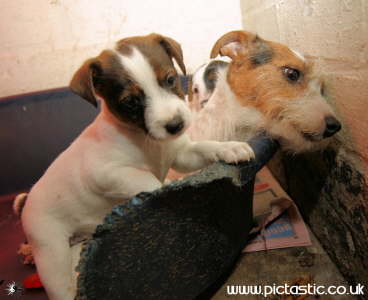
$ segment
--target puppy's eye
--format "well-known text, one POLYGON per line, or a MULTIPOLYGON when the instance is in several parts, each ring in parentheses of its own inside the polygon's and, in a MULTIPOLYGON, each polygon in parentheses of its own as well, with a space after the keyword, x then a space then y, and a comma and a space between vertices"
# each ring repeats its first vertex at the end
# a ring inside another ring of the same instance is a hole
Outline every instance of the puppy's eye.
POLYGON ((198 93, 198 91, 199 93, 198 88, 194 88, 194 93, 198 93))
POLYGON ((123 104, 124 102, 124 104, 130 100, 131 100, 131 96, 128 95, 128 96, 121 97, 118 101, 119 104, 123 104))
POLYGON ((131 105, 135 103, 140 101, 140 96, 131 94, 129 94, 124 96, 119 99, 118 103, 121 104, 127 105, 127 104, 131 105))
POLYGON ((176 76, 174 75, 168 75, 166 78, 166 82, 169 87, 173 87, 175 85, 176 81, 176 76))
POLYGON ((283 73, 286 78, 291 81, 294 82, 298 81, 301 75, 300 71, 296 69, 289 67, 283 67, 283 73))

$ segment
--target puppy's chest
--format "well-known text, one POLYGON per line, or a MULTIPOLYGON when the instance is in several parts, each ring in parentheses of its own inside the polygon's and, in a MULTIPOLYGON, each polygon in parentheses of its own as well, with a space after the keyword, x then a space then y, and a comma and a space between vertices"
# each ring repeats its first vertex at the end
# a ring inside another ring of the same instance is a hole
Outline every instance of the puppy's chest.
POLYGON ((158 179, 163 182, 176 157, 177 148, 175 143, 166 142, 168 143, 149 141, 145 141, 141 143, 128 143, 118 148, 112 149, 112 146, 110 149, 102 158, 102 164, 120 167, 125 167, 123 166, 131 167, 151 172, 158 179))
POLYGON ((176 157, 177 149, 171 145, 164 144, 162 145, 152 145, 144 150, 144 155, 147 166, 154 175, 162 182, 163 182, 166 176, 168 171, 171 167, 176 157))

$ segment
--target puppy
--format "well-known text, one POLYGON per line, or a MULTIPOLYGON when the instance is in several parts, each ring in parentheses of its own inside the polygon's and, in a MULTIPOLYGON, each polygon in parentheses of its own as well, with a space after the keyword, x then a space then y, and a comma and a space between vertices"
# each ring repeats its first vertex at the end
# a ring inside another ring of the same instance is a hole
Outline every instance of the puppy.
MULTIPOLYGON (((75 267, 79 260, 80 244, 70 247, 70 240, 82 235, 90 235, 116 204, 120 204, 135 194, 145 191, 151 191, 160 187, 170 167, 183 172, 189 172, 202 168, 215 161, 235 162, 249 159, 255 155, 246 143, 233 142, 223 143, 214 141, 192 142, 184 132, 190 123, 190 112, 184 101, 184 95, 179 84, 178 75, 171 58, 175 59, 184 74, 186 72, 180 45, 170 38, 155 34, 145 36, 131 37, 118 41, 114 49, 104 51, 97 57, 87 60, 75 74, 70 84, 72 90, 94 105, 101 100, 101 111, 93 122, 81 134, 51 165, 29 193, 22 212, 22 223, 28 240, 31 246, 38 272, 50 299, 55 300, 73 300, 76 293, 76 278, 75 267)), ((19 205, 14 207, 20 211, 19 205)))
POLYGON ((199 112, 189 132, 194 140, 208 139, 221 141, 232 140, 244 141, 262 131, 266 131, 270 136, 278 140, 283 150, 294 153, 313 150, 324 145, 327 139, 340 130, 341 126, 332 108, 326 101, 321 77, 308 59, 284 45, 262 39, 256 35, 245 31, 232 31, 221 37, 215 44, 211 52, 211 59, 219 55, 230 57, 232 61, 227 69, 219 70, 218 78, 216 87, 206 106, 199 112))
POLYGON ((192 111, 197 111, 201 110, 208 101, 212 94, 215 88, 219 69, 228 68, 228 62, 222 60, 214 59, 200 66, 191 77, 188 92, 188 101, 192 111))

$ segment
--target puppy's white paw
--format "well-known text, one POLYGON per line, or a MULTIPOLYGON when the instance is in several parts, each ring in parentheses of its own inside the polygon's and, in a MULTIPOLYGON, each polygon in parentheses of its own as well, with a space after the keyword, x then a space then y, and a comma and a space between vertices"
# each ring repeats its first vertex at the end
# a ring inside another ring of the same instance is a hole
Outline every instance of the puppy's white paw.
POLYGON ((219 142, 214 146, 208 154, 211 160, 216 161, 220 161, 220 160, 224 161, 228 163, 237 163, 243 161, 247 161, 251 159, 256 157, 252 149, 248 143, 240 142, 219 142))

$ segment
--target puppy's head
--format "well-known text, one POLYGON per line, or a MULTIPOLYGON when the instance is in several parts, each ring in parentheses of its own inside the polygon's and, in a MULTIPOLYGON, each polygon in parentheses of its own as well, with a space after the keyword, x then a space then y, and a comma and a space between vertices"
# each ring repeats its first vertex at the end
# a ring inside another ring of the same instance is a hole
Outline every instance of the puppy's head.
POLYGON ((217 76, 219 70, 228 66, 228 63, 222 60, 211 60, 211 61, 199 67, 195 72, 192 77, 190 82, 189 95, 189 99, 190 105, 193 110, 198 111, 202 109, 206 104, 213 93, 216 86, 217 76))
POLYGON ((173 39, 156 34, 126 38, 116 43, 115 49, 103 51, 99 56, 88 60, 84 63, 71 80, 70 89, 94 105, 97 105, 98 97, 104 101, 109 111, 116 117, 117 121, 132 124, 143 130, 151 137, 155 139, 166 139, 180 135, 190 123, 190 113, 184 102, 184 94, 180 85, 180 81, 172 60, 174 58, 185 75, 185 69, 182 51, 180 45, 173 39))
POLYGON ((284 149, 294 152, 298 152, 310 150, 321 145, 326 138, 330 137, 340 130, 341 125, 330 105, 326 102, 324 93, 323 82, 319 75, 313 67, 311 61, 282 44, 264 40, 253 34, 245 31, 234 31, 226 34, 219 39, 214 46, 211 53, 211 58, 215 58, 218 54, 230 57, 232 61, 229 67, 227 78, 229 84, 237 99, 242 106, 251 106, 257 109, 265 118, 269 132, 279 140, 284 149))

